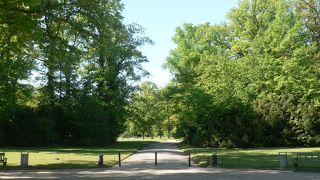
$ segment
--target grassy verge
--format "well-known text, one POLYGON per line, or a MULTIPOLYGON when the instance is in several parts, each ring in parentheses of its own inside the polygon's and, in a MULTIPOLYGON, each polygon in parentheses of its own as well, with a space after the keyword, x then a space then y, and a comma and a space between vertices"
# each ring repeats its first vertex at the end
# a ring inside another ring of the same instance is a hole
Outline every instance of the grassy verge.
POLYGON ((143 140, 138 138, 134 139, 119 139, 119 143, 105 147, 44 147, 40 147, 6 148, 0 148, 0 152, 5 152, 5 155, 8 160, 8 169, 16 169, 20 168, 20 156, 21 152, 29 152, 29 169, 37 169, 41 168, 50 169, 79 168, 90 168, 97 167, 98 155, 100 154, 104 154, 104 163, 105 167, 109 167, 114 165, 118 163, 118 152, 120 152, 122 160, 126 158, 144 147, 160 140, 154 139, 155 140, 147 139, 143 140))
MULTIPOLYGON (((186 147, 182 147, 185 152, 192 154, 192 159, 198 164, 202 166, 206 166, 211 165, 211 156, 213 153, 217 154, 219 159, 222 158, 223 160, 223 164, 220 164, 220 167, 231 168, 242 168, 265 169, 279 169, 279 160, 278 156, 279 152, 288 152, 288 169, 293 169, 293 160, 297 152, 304 153, 320 153, 320 147, 310 148, 265 148, 243 149, 234 149, 212 148, 198 148, 190 147, 184 146, 186 147)), ((313 170, 320 171, 320 164, 309 165, 305 164, 305 165, 299 167, 299 169, 304 170, 310 170, 315 171, 313 170)))

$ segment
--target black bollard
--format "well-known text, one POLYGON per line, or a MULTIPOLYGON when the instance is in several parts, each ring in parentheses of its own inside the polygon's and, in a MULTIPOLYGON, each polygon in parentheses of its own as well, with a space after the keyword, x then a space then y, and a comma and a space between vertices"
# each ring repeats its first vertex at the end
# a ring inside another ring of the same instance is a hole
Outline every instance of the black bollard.
POLYGON ((189 164, 188 164, 190 168, 191 166, 191 153, 189 153, 189 164))
POLYGON ((155 166, 157 166, 157 152, 155 152, 155 166))
POLYGON ((100 154, 98 160, 98 165, 99 167, 103 166, 103 154, 100 154))
POLYGON ((212 154, 211 158, 212 162, 212 167, 216 167, 218 163, 218 159, 217 154, 212 154))
POLYGON ((121 166, 121 156, 119 151, 118 153, 118 164, 120 168, 121 166))

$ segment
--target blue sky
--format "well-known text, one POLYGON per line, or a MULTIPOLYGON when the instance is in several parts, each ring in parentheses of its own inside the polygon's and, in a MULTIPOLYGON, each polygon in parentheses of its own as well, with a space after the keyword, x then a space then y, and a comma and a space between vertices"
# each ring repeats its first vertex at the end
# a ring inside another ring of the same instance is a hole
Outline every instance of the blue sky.
POLYGON ((176 27, 183 25, 184 23, 201 24, 208 22, 214 24, 227 21, 226 16, 227 12, 232 8, 237 6, 239 0, 123 0, 125 7, 122 14, 124 17, 125 24, 136 23, 145 28, 145 35, 154 41, 154 45, 147 45, 141 48, 143 54, 147 56, 150 61, 142 66, 151 73, 150 77, 143 80, 149 80, 155 83, 159 86, 165 86, 169 81, 171 77, 169 71, 162 68, 162 66, 171 49, 175 47, 172 38, 174 36, 176 27))

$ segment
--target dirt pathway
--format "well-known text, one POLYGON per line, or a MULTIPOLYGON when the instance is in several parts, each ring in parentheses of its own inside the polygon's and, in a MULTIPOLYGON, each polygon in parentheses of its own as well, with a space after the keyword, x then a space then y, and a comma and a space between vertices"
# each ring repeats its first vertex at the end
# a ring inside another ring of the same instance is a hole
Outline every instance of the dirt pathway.
POLYGON ((241 180, 249 179, 247 180, 271 180, 320 180, 320 173, 304 172, 279 171, 277 170, 244 170, 234 169, 212 168, 201 168, 194 166, 188 168, 188 156, 177 148, 176 142, 167 142, 165 143, 160 143, 154 144, 128 158, 123 162, 121 167, 116 166, 106 169, 83 169, 61 170, 41 170, 11 171, 6 172, 0 171, 0 179, 120 179, 135 179, 158 180, 166 179, 173 180, 209 180, 213 179, 234 180, 232 179, 241 180), (157 167, 155 165, 155 151, 157 151, 158 161, 157 167))

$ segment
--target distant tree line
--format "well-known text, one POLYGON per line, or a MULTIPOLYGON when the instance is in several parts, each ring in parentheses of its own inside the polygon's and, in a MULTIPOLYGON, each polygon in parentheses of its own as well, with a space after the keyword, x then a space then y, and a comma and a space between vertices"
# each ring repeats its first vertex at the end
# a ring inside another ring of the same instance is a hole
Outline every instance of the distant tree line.
POLYGON ((138 25, 125 25, 122 20, 121 12, 124 7, 119 0, 29 0, 25 1, 15 0, 1 0, 0 6, 0 146, 23 146, 52 144, 73 145, 103 145, 115 142, 117 137, 125 130, 125 119, 127 112, 126 106, 134 88, 133 83, 147 73, 142 69, 141 63, 148 61, 137 48, 151 41, 147 38, 143 37, 141 29, 138 25))
POLYGON ((143 138, 148 137, 152 138, 157 137, 163 138, 164 137, 168 138, 172 137, 175 131, 175 119, 171 112, 174 105, 175 104, 171 103, 170 97, 171 91, 169 91, 165 88, 159 88, 154 82, 146 81, 141 83, 139 87, 133 94, 128 106, 128 111, 126 125, 127 129, 121 136, 128 137, 141 137, 143 138))
MULTIPOLYGON (((167 93, 165 101, 160 99, 159 102, 164 102, 162 117, 158 118, 160 122, 166 119, 171 119, 174 124, 174 133, 176 137, 182 137, 188 143, 204 146, 227 147, 287 146, 320 146, 320 0, 241 0, 238 7, 231 10, 228 14, 228 22, 214 25, 206 24, 199 25, 185 24, 177 29, 173 39, 177 47, 170 52, 165 65, 170 70, 174 77, 171 83, 159 90, 167 93)), ((133 103, 139 107, 140 114, 148 114, 149 119, 142 122, 155 128, 155 123, 151 123, 158 113, 150 114, 152 105, 143 104, 144 93, 140 93, 137 100, 133 103)), ((153 100, 145 100, 152 104, 153 100)), ((135 127, 143 127, 139 125, 135 127)), ((143 132, 147 132, 146 128, 143 132)))

